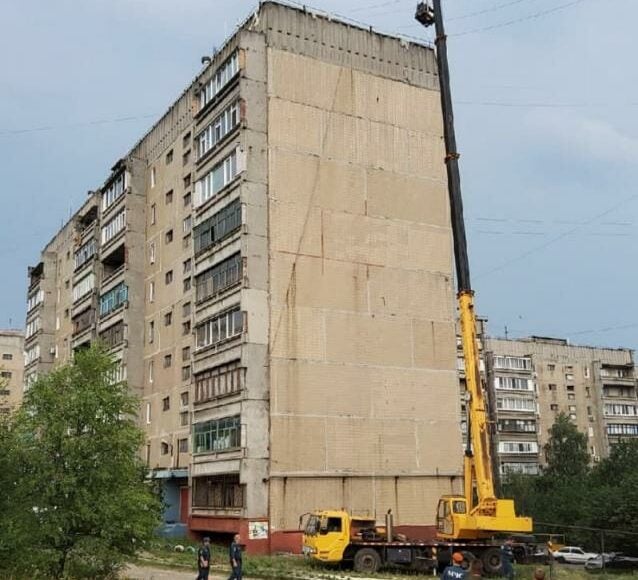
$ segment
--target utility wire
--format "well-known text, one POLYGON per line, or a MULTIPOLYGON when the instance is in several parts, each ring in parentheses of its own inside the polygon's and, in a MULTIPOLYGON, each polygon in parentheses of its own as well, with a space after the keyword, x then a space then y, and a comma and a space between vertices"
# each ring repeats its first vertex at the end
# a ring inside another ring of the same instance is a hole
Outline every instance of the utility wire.
POLYGON ((492 7, 477 11, 468 13, 458 16, 454 17, 446 18, 446 21, 454 21, 466 19, 472 17, 481 15, 492 12, 514 5, 522 3, 523 2, 534 1, 536 0, 511 0, 511 1, 497 5, 492 7))
POLYGON ((63 129, 83 127, 127 122, 158 117, 157 113, 151 115, 133 116, 121 117, 110 119, 105 119, 82 122, 78 122, 64 125, 50 126, 46 126, 31 128, 17 129, 0 131, 0 137, 5 136, 15 135, 39 132, 53 131, 63 129))
POLYGON ((526 21, 539 18, 556 12, 585 2, 587 0, 573 0, 573 1, 545 10, 534 13, 526 16, 511 20, 489 26, 467 30, 457 33, 449 34, 450 37, 459 37, 472 34, 490 31, 526 21))
POLYGON ((502 270, 510 265, 519 261, 539 251, 544 249, 574 233, 583 225, 588 225, 601 218, 615 211, 620 207, 638 198, 638 193, 623 200, 606 210, 594 216, 590 219, 551 239, 544 243, 534 247, 512 258, 507 260, 495 267, 478 274, 477 278, 481 278, 485 276, 502 270))

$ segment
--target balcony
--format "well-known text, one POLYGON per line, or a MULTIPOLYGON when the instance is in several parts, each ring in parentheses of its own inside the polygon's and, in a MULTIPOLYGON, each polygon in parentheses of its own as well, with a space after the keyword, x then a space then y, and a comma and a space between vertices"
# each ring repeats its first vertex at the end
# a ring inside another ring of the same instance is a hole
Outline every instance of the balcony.
POLYGON ((112 282, 117 279, 119 275, 125 271, 126 265, 126 254, 125 245, 121 244, 112 252, 109 255, 102 259, 103 271, 102 282, 101 282, 103 289, 112 282))

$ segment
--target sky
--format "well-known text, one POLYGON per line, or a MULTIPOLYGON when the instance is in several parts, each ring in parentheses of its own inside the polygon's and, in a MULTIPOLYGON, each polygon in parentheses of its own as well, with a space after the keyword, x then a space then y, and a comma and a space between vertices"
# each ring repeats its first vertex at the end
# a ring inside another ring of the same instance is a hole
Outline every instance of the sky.
MULTIPOLYGON (((638 1, 627 0, 442 0, 447 29, 453 99, 472 276, 478 312, 489 319, 489 334, 512 337, 534 335, 566 337, 573 343, 638 348, 638 312, 633 301, 638 285, 638 70, 636 66, 638 1)), ((128 151, 201 69, 200 57, 211 53, 257 5, 250 0, 4 0, 1 10, 0 62, 0 271, 4 273, 0 307, 0 327, 24 327, 28 266, 37 264, 40 250, 85 198, 87 191, 101 186, 113 163, 128 151)), ((431 34, 414 21, 415 0, 312 0, 313 7, 364 23, 384 32, 431 39, 431 34)))

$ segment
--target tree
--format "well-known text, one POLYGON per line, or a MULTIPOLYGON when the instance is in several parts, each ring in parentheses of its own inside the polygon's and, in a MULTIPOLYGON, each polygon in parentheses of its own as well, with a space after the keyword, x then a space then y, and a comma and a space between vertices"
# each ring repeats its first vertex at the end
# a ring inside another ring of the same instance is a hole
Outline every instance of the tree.
POLYGON ((587 438, 585 434, 581 433, 567 415, 560 413, 550 431, 550 437, 544 448, 547 466, 544 472, 547 476, 561 480, 584 477, 589 469, 589 456, 587 446, 587 438))
POLYGON ((16 468, 9 483, 10 505, 0 517, 0 564, 10 571, 34 576, 104 578, 112 574, 126 555, 134 553, 139 544, 150 537, 159 520, 161 503, 145 481, 145 469, 138 455, 143 435, 136 423, 138 400, 129 394, 125 383, 114 384, 115 363, 100 347, 93 347, 77 353, 73 362, 59 368, 36 382, 27 393, 22 407, 4 431, 6 441, 5 460, 16 468))

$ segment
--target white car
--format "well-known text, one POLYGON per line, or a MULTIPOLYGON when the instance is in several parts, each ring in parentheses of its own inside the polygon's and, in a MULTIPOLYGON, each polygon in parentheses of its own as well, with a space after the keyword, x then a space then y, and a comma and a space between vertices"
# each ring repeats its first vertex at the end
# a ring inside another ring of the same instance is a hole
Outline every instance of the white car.
POLYGON ((584 551, 581 547, 565 546, 556 551, 552 552, 552 556, 557 562, 575 564, 584 564, 589 560, 598 556, 598 554, 584 551))

